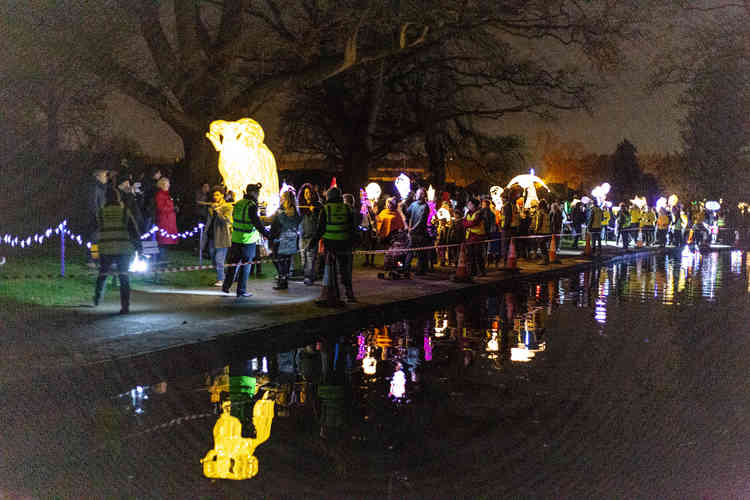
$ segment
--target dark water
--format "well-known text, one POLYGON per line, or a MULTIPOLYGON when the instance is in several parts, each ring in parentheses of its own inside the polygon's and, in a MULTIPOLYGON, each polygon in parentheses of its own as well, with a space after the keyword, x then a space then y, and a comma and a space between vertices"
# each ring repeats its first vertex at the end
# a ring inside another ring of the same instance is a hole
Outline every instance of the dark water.
POLYGON ((214 369, 153 383, 115 388, 89 380, 79 388, 54 391, 55 381, 3 396, 0 417, 3 427, 0 493, 63 498, 144 497, 174 498, 273 497, 558 497, 750 497, 750 390, 748 386, 750 261, 741 251, 705 255, 657 256, 628 261, 552 279, 532 280, 465 298, 463 302, 348 331, 306 339, 284 352, 238 352, 214 369), (269 439, 257 448, 259 475, 244 481, 205 479, 200 460, 215 445, 211 434, 223 401, 229 401, 246 437, 253 437, 252 408, 260 398, 273 399, 275 408, 269 439))

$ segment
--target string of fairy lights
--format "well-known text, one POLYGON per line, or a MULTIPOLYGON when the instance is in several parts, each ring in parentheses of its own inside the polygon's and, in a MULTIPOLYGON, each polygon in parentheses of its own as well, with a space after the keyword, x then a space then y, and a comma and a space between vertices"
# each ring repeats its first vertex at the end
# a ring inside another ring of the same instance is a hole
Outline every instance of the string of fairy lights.
MULTIPOLYGON (((75 233, 68 228, 67 220, 63 220, 58 224, 43 231, 30 235, 21 236, 7 233, 3 235, 0 241, 0 245, 5 245, 14 248, 18 247, 23 249, 44 244, 45 242, 53 237, 60 237, 68 239, 80 246, 85 246, 91 249, 92 242, 85 239, 82 234, 75 233)), ((204 223, 199 223, 191 229, 186 231, 175 233, 171 233, 157 226, 153 226, 150 230, 140 236, 141 240, 146 240, 158 233, 161 237, 175 240, 191 238, 199 234, 204 227, 204 223)))

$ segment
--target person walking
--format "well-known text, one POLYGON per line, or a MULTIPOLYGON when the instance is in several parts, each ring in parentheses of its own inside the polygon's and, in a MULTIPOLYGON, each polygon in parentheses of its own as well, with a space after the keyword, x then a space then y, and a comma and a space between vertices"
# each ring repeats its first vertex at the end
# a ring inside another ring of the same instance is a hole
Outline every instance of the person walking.
POLYGON ((550 226, 552 234, 555 239, 555 245, 558 250, 560 249, 560 245, 561 235, 563 227, 563 216, 562 209, 559 203, 553 202, 550 207, 550 226))
POLYGON ((139 242, 140 230, 132 214, 121 201, 119 191, 112 186, 106 191, 104 204, 98 214, 100 264, 99 271, 95 286, 93 301, 94 306, 98 306, 102 297, 109 269, 114 265, 117 269, 120 287, 120 301, 121 307, 120 314, 128 314, 130 310, 130 286, 128 272, 131 258, 136 248, 133 242, 139 242))
MULTIPOLYGON (((106 198, 108 171, 103 169, 98 169, 93 172, 94 178, 90 187, 87 206, 88 224, 87 239, 93 244, 98 244, 99 238, 98 216, 100 209, 104 206, 106 198)), ((96 259, 94 259, 90 249, 87 247, 87 264, 90 267, 96 267, 96 259)))
POLYGON ((226 273, 222 289, 223 293, 228 293, 235 280, 237 281, 237 288, 236 293, 237 297, 248 297, 253 295, 247 291, 247 282, 250 270, 250 266, 255 257, 256 247, 262 236, 269 238, 271 234, 265 228, 258 215, 258 197, 262 184, 247 184, 245 195, 243 199, 238 201, 234 206, 232 215, 233 223, 231 241, 232 242, 229 253, 229 261, 239 266, 234 272, 226 273))
POLYGON ((319 305, 338 305, 338 301, 331 299, 339 277, 345 288, 347 302, 356 302, 353 290, 352 279, 349 262, 353 257, 352 252, 354 236, 356 230, 354 213, 351 208, 343 202, 340 189, 335 186, 329 189, 326 195, 327 200, 320 213, 320 219, 316 239, 322 239, 324 245, 325 261, 323 284, 320 297, 315 302, 319 305))
POLYGON ((274 290, 288 290, 288 280, 292 257, 298 252, 298 228, 302 219, 297 210, 296 200, 293 191, 289 190, 283 193, 280 207, 273 216, 270 231, 271 235, 270 239, 279 273, 274 290))
POLYGON ((231 245, 232 231, 232 214, 233 208, 231 204, 225 201, 223 189, 219 186, 215 186, 212 190, 211 198, 213 202, 208 208, 208 219, 206 225, 206 234, 210 235, 207 239, 212 242, 211 255, 217 274, 217 280, 214 284, 215 288, 222 286, 225 279, 225 264, 227 253, 231 245))
POLYGON ((316 237, 322 206, 317 192, 311 184, 307 183, 301 186, 298 196, 298 207, 301 217, 299 229, 300 238, 301 258, 304 276, 304 284, 309 287, 315 282, 318 276, 317 270, 318 248, 318 241, 316 237))
POLYGON ((155 195, 155 219, 158 229, 156 235, 157 242, 159 246, 159 261, 163 263, 167 261, 167 252, 166 250, 169 246, 178 244, 177 238, 173 236, 177 233, 176 212, 174 202, 169 193, 170 185, 169 179, 165 177, 161 177, 157 182, 157 186, 158 190, 155 195))

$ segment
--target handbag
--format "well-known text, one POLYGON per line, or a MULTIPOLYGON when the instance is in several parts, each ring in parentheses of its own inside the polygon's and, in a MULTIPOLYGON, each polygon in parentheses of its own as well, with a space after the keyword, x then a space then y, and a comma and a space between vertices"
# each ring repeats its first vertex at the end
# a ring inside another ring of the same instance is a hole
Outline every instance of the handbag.
POLYGON ((280 234, 278 241, 278 248, 277 252, 281 255, 292 255, 297 253, 297 232, 291 229, 287 229, 280 234))

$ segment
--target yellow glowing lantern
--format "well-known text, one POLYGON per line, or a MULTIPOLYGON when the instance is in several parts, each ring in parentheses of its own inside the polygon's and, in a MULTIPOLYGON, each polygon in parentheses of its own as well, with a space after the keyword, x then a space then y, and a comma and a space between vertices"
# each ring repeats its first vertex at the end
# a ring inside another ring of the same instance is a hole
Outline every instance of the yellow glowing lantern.
POLYGON ((249 118, 243 118, 237 121, 231 122, 220 120, 213 121, 210 125, 210 131, 206 135, 219 153, 218 169, 228 189, 238 196, 243 193, 248 184, 260 182, 262 186, 259 196, 259 201, 266 204, 273 203, 279 193, 279 183, 275 160, 271 151, 264 143, 264 133, 262 127, 255 121, 249 118))
POLYGON ((222 404, 223 412, 214 426, 213 433, 215 445, 201 461, 205 477, 240 480, 254 477, 258 472, 258 460, 253 454, 255 449, 270 437, 271 426, 274 415, 274 401, 263 399, 256 402, 253 411, 253 422, 256 432, 256 438, 242 438, 242 425, 240 420, 230 414, 231 404, 228 400, 222 404))
POLYGON ((669 196, 668 201, 668 205, 670 208, 676 206, 679 200, 677 196, 678 195, 673 194, 669 196))

